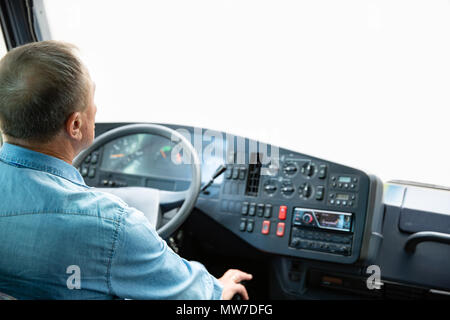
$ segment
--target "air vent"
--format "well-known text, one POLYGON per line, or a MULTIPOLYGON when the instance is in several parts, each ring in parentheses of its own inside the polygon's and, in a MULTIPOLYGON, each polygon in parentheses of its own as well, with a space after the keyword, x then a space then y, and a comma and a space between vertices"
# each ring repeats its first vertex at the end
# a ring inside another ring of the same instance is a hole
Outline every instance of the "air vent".
POLYGON ((252 153, 250 156, 249 172, 248 175, 246 187, 246 195, 250 196, 254 196, 256 197, 258 195, 260 179, 261 169, 261 160, 262 154, 256 153, 252 153))

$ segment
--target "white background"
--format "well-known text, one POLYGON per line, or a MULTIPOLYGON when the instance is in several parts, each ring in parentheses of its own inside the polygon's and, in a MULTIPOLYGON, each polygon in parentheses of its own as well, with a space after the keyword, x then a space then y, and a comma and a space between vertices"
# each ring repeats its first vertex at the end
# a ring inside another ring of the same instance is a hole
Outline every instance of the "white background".
POLYGON ((97 87, 98 122, 144 121, 199 126, 245 136, 361 169, 378 175, 384 180, 403 179, 450 186, 449 118, 450 96, 450 5, 448 0, 400 1, 334 1, 274 1, 253 0, 155 1, 46 0, 45 4, 53 39, 70 41, 80 48, 97 87))

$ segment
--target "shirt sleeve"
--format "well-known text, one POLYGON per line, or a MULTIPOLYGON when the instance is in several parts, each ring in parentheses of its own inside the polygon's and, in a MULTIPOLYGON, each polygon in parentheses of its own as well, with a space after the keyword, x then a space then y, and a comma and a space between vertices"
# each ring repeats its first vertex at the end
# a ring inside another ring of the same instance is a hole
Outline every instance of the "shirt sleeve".
POLYGON ((194 261, 188 261, 177 255, 157 233, 154 228, 140 211, 128 207, 117 229, 115 243, 111 260, 108 277, 110 289, 115 296, 127 299, 181 299, 192 300, 197 299, 208 300, 221 298, 223 288, 219 281, 207 271, 203 265, 194 261))

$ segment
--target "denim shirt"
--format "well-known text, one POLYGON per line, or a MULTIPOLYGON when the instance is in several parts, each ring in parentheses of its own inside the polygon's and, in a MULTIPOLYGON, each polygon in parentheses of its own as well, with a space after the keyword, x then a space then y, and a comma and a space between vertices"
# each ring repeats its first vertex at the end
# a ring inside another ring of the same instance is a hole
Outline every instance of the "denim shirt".
POLYGON ((116 298, 135 299, 220 299, 223 287, 200 263, 183 259, 171 250, 140 211, 130 207, 117 197, 86 186, 79 172, 71 165, 59 159, 5 142, 0 151, 0 291, 19 299, 112 299, 116 298))

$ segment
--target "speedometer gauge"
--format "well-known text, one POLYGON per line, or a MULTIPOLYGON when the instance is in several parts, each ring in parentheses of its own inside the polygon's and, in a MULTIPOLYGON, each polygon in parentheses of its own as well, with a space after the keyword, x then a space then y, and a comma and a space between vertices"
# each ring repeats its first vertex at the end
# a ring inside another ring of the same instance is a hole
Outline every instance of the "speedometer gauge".
POLYGON ((108 143, 104 146, 103 160, 101 165, 101 169, 107 171, 156 178, 175 178, 185 180, 191 180, 190 164, 183 164, 182 153, 174 151, 175 143, 166 138, 154 135, 146 134, 134 134, 128 136, 122 137, 108 143))
POLYGON ((142 147, 142 141, 145 136, 143 135, 131 135, 112 141, 105 150, 104 158, 105 160, 104 162, 108 164, 108 168, 112 171, 118 171, 116 170, 124 171, 124 173, 132 173, 138 170, 142 163, 142 158, 144 154, 144 151, 142 147))

